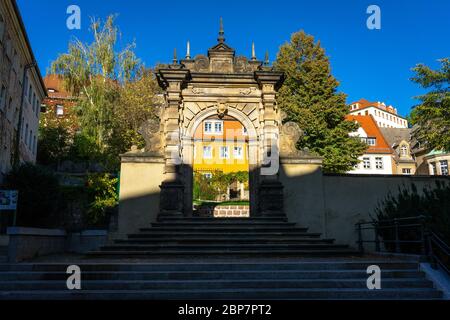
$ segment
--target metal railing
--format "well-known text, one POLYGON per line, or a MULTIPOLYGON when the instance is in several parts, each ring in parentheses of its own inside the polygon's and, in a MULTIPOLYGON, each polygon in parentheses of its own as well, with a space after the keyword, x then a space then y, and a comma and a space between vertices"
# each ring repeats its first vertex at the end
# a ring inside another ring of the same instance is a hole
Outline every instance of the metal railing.
POLYGON ((372 244, 375 248, 375 252, 386 252, 419 254, 427 257, 433 267, 441 266, 446 272, 450 274, 450 247, 434 232, 427 227, 427 217, 422 215, 413 217, 389 219, 369 222, 360 222, 356 224, 356 228, 358 235, 358 249, 363 254, 365 250, 365 244, 372 244), (373 231, 372 240, 365 239, 364 233, 368 231, 373 231))

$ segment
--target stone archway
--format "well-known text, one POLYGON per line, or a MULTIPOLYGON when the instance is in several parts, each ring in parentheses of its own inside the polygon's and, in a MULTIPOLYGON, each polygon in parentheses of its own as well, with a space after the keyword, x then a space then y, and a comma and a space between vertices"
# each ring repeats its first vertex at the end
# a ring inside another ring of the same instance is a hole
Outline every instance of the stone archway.
POLYGON ((282 189, 277 170, 262 174, 262 168, 269 155, 279 157, 278 153, 271 149, 275 146, 278 151, 281 122, 281 113, 276 102, 276 94, 284 79, 283 73, 275 71, 265 62, 258 61, 254 55, 250 60, 242 56, 236 56, 235 50, 227 45, 222 34, 217 44, 208 50, 208 55, 198 55, 192 60, 188 52, 185 59, 178 61, 175 56, 173 63, 160 68, 157 72, 158 81, 164 91, 165 105, 161 118, 161 131, 164 159, 164 180, 161 185, 160 215, 190 215, 192 211, 192 189, 193 137, 194 131, 203 120, 212 115, 228 114, 240 121, 249 132, 250 138, 249 142, 251 198, 251 216, 264 214, 277 206, 279 212, 282 205, 282 189))
MULTIPOLYGON (((212 116, 217 115, 219 104, 217 104, 200 111, 189 120, 182 135, 181 148, 182 165, 183 169, 182 175, 184 184, 184 214, 189 217, 192 213, 193 191, 193 160, 194 138, 195 131, 202 123, 206 119, 212 116)), ((257 201, 259 169, 260 157, 259 141, 257 131, 254 124, 246 114, 233 106, 226 106, 226 113, 240 122, 246 128, 248 133, 249 155, 249 168, 250 200, 251 216, 257 215, 258 211, 258 206, 257 201)))

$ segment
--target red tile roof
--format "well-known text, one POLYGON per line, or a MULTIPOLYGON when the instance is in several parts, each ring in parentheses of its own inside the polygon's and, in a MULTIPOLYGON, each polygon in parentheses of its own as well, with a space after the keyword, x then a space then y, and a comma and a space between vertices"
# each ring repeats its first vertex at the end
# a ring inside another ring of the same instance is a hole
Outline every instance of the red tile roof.
POLYGON ((347 115, 346 118, 347 121, 357 121, 365 132, 366 132, 367 136, 372 138, 376 138, 376 146, 371 146, 367 149, 366 153, 384 153, 389 154, 393 153, 393 149, 389 145, 381 132, 374 119, 371 115, 366 116, 352 115, 347 115))
MULTIPOLYGON (((365 99, 359 99, 361 100, 351 103, 350 105, 358 104, 358 110, 364 109, 370 107, 375 107, 382 110, 386 111, 392 114, 394 114, 398 116, 397 111, 393 106, 387 106, 383 103, 379 102, 371 102, 365 99)), ((354 111, 356 110, 351 110, 354 111)))
POLYGON ((64 81, 61 76, 53 74, 48 74, 50 75, 45 76, 43 80, 47 90, 48 92, 48 96, 51 98, 58 98, 67 99, 71 97, 71 95, 64 87, 64 81), (55 92, 49 92, 48 90, 51 89, 55 90, 55 92))

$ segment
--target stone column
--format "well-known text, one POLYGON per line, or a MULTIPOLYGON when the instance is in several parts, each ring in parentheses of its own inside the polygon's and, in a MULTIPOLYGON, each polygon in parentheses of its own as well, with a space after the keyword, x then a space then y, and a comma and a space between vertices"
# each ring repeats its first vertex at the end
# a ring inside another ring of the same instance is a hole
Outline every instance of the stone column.
POLYGON ((189 75, 189 71, 184 69, 179 65, 172 65, 170 69, 159 70, 159 80, 166 90, 166 106, 163 115, 163 120, 164 156, 165 163, 164 172, 164 180, 161 186, 160 214, 165 215, 183 215, 184 211, 184 201, 183 197, 184 189, 181 166, 182 165, 181 156, 181 140, 180 119, 182 103, 182 98, 181 91, 189 75))

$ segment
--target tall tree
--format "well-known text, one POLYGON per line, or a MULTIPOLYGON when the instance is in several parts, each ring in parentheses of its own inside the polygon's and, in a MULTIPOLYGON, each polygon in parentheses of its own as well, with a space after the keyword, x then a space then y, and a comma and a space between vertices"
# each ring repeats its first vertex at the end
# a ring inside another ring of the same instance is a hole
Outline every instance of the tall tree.
POLYGON ((146 69, 134 53, 135 43, 119 46, 118 40, 120 35, 119 29, 115 24, 115 17, 111 15, 104 22, 100 20, 92 20, 90 30, 94 40, 87 44, 75 39, 69 43, 69 52, 60 55, 51 65, 50 72, 64 76, 66 88, 78 99, 78 112, 83 135, 74 139, 77 145, 73 149, 75 154, 91 155, 95 156, 93 160, 98 161, 98 154, 102 155, 103 161, 107 168, 116 169, 119 162, 119 154, 128 150, 133 143, 139 146, 144 142, 137 132, 144 121, 156 115, 156 108, 155 97, 159 92, 157 82, 151 71, 146 69))
POLYGON ((411 117, 418 128, 414 132, 417 139, 423 143, 426 143, 430 148, 442 150, 450 151, 450 57, 439 60, 441 69, 433 70, 429 67, 419 63, 413 70, 416 74, 411 80, 420 85, 422 88, 430 90, 425 94, 417 97, 421 102, 412 110, 411 117))
POLYGON ((299 148, 308 148, 324 158, 324 171, 342 173, 351 170, 358 162, 358 157, 363 153, 367 146, 358 139, 348 136, 359 128, 357 124, 344 120, 348 111, 345 94, 336 92, 340 83, 332 76, 330 62, 319 42, 315 42, 313 36, 307 34, 303 31, 293 33, 290 41, 281 46, 275 64, 275 68, 285 73, 286 79, 279 93, 278 102, 280 106, 288 115, 288 120, 297 122, 304 132, 299 142, 299 148))
POLYGON ((62 54, 51 64, 51 72, 64 76, 66 86, 73 94, 79 98, 80 117, 81 125, 85 133, 94 138, 101 151, 107 147, 107 141, 111 133, 111 126, 114 116, 114 111, 119 95, 120 86, 134 79, 142 67, 133 50, 134 44, 127 45, 118 51, 118 41, 119 31, 115 24, 115 16, 109 16, 105 22, 98 20, 92 20, 90 29, 94 38, 92 43, 86 44, 77 39, 73 40, 69 45, 68 53, 62 54))

